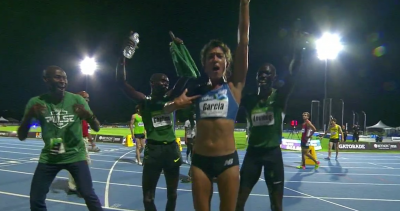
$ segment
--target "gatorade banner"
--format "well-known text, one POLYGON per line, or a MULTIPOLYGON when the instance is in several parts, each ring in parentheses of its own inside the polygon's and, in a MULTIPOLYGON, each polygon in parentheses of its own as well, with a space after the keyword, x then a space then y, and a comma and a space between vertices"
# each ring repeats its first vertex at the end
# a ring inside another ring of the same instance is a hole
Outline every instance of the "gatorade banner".
MULTIPOLYGON (((301 141, 299 140, 286 139, 282 139, 281 148, 282 149, 291 150, 300 151, 301 149, 301 141)), ((314 149, 317 150, 321 150, 322 148, 320 141, 321 140, 311 140, 310 145, 310 146, 314 146, 314 149)))
POLYGON ((339 149, 344 151, 349 150, 361 150, 359 151, 366 150, 400 150, 400 142, 352 142, 348 143, 339 143, 339 149))
POLYGON ((361 143, 357 142, 359 143, 339 143, 339 150, 368 150, 369 148, 369 143, 361 143))

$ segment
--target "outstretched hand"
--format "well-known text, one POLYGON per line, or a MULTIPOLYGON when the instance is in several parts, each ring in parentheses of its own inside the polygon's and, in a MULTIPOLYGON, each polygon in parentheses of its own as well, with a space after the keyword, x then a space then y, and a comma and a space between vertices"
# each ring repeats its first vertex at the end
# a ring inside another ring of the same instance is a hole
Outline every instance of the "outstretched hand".
POLYGON ((183 44, 183 42, 180 38, 176 37, 175 36, 172 31, 169 31, 169 34, 172 40, 175 44, 183 44))
POLYGON ((202 95, 197 95, 189 97, 186 95, 188 91, 186 88, 183 93, 178 97, 174 99, 174 104, 178 109, 182 109, 188 107, 186 106, 190 106, 193 102, 192 101, 200 97, 202 95))

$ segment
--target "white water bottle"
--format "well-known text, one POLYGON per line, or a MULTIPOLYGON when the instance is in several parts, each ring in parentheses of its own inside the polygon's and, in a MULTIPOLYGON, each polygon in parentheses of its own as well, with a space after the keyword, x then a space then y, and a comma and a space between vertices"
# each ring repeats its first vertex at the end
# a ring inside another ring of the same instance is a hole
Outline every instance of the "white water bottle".
POLYGON ((123 54, 127 59, 131 59, 132 57, 135 52, 137 46, 139 42, 139 34, 137 33, 132 34, 129 38, 134 44, 133 46, 129 44, 129 45, 126 46, 123 52, 123 54))

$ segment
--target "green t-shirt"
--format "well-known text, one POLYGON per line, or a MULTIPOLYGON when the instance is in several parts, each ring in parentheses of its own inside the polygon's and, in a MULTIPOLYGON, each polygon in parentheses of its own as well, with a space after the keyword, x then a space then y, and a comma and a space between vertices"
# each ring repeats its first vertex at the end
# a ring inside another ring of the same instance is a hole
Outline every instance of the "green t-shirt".
POLYGON ((161 99, 157 100, 152 99, 149 95, 140 105, 143 121, 148 139, 156 141, 167 142, 172 142, 176 139, 174 131, 173 118, 173 113, 167 114, 163 113, 164 104, 171 100, 166 96, 161 99))
POLYGON ((247 120, 249 133, 248 140, 248 145, 252 147, 261 148, 275 147, 280 146, 282 138, 283 127, 284 113, 283 109, 284 105, 283 101, 281 99, 277 90, 273 89, 272 93, 267 100, 261 100, 257 94, 253 94, 245 95, 242 99, 241 105, 243 106, 246 112, 246 116, 247 120))
POLYGON ((86 160, 86 154, 85 145, 82 132, 82 120, 74 112, 72 107, 76 104, 82 104, 86 110, 91 111, 86 101, 80 96, 69 92, 65 92, 64 99, 60 103, 56 104, 51 103, 49 94, 45 94, 31 98, 27 104, 25 111, 25 115, 33 105, 38 104, 44 105, 47 109, 45 110, 44 115, 40 116, 38 120, 40 123, 42 131, 42 138, 45 144, 45 145, 41 152, 39 161, 40 163, 57 164, 63 164, 76 162, 86 160), (61 147, 63 152, 56 154, 52 153, 54 142, 57 142, 60 141, 62 146, 61 147))
POLYGON ((144 125, 143 121, 142 116, 138 115, 139 114, 134 114, 134 134, 144 134, 144 125))

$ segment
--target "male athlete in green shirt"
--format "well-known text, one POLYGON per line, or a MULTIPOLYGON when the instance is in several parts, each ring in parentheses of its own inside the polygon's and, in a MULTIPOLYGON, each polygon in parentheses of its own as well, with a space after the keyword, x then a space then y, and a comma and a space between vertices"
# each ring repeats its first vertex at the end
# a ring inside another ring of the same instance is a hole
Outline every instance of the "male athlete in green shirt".
POLYGON ((264 168, 264 177, 269 191, 269 195, 272 211, 282 211, 282 204, 284 181, 284 168, 281 149, 280 146, 282 138, 282 130, 287 101, 295 83, 295 78, 301 63, 301 59, 302 47, 295 47, 295 54, 289 68, 289 72, 284 78, 285 82, 284 86, 277 89, 272 88, 276 77, 276 71, 274 66, 268 63, 260 67, 257 74, 258 93, 248 94, 241 98, 241 106, 245 109, 247 120, 250 125, 249 129, 248 146, 246 154, 241 168, 240 179, 240 186, 237 206, 236 211, 243 211, 248 197, 260 177, 263 166, 264 168))
MULTIPOLYGON (((147 141, 144 152, 142 180, 143 198, 144 207, 146 211, 157 211, 156 207, 154 203, 155 193, 157 184, 162 171, 164 172, 167 188, 167 199, 166 211, 174 211, 176 206, 177 190, 180 173, 180 167, 182 163, 181 154, 179 147, 176 142, 176 140, 173 123, 173 113, 165 113, 163 109, 165 104, 173 99, 170 95, 172 90, 168 91, 169 85, 169 79, 164 73, 154 73, 150 79, 151 93, 148 97, 142 93, 137 91, 130 85, 126 81, 125 60, 124 56, 118 65, 116 72, 116 79, 120 87, 128 97, 138 103, 146 132, 147 137, 147 141)), ((184 43, 178 38, 174 38, 174 43, 184 43)))
POLYGON ((41 152, 39 162, 33 176, 30 194, 30 207, 32 211, 47 211, 45 200, 51 184, 58 172, 64 169, 68 170, 76 182, 79 192, 85 200, 87 206, 90 211, 102 211, 103 209, 99 200, 93 189, 91 174, 86 159, 86 147, 82 133, 82 120, 86 120, 94 131, 99 131, 100 127, 98 121, 90 109, 87 103, 81 96, 65 91, 68 82, 66 73, 60 67, 54 66, 50 66, 43 71, 43 78, 50 92, 31 98, 27 104, 22 122, 18 130, 18 138, 22 141, 26 139, 30 128, 30 122, 34 119, 39 120, 42 131, 42 137, 45 145, 41 152))

